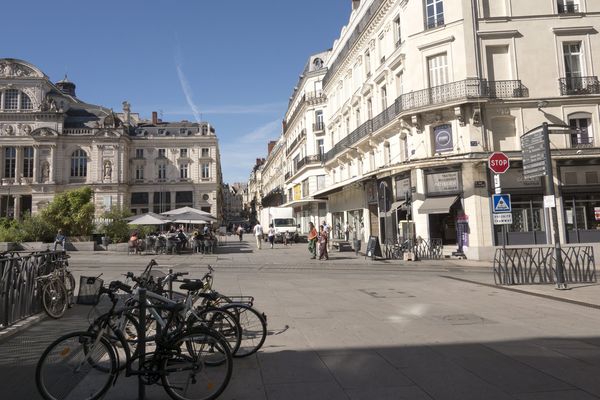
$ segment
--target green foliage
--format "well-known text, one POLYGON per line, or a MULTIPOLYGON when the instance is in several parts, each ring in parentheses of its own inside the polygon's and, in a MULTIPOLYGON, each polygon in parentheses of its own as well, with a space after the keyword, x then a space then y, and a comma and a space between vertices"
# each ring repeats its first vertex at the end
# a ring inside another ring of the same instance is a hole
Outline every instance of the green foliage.
POLYGON ((39 214, 33 216, 27 215, 19 225, 22 236, 18 241, 22 241, 26 242, 30 241, 39 242, 52 242, 56 235, 57 230, 39 214))
POLYGON ((93 228, 93 220, 95 208, 91 201, 92 197, 92 189, 88 187, 81 188, 68 191, 56 195, 53 200, 40 214, 43 220, 47 222, 54 232, 62 228, 65 234, 71 236, 78 236, 91 235, 93 228))
POLYGON ((132 215, 129 211, 119 208, 114 208, 110 211, 106 212, 102 217, 113 221, 101 227, 100 232, 105 236, 109 237, 112 243, 117 243, 126 242, 129 238, 130 233, 136 228, 131 227, 125 218, 126 218, 132 215))

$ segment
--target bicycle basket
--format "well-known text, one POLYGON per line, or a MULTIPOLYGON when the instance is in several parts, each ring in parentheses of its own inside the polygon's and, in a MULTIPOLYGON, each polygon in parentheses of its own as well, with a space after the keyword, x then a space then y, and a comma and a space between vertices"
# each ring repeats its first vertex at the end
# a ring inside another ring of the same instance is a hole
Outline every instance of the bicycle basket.
POLYGON ((99 278, 95 277, 89 277, 81 276, 80 281, 79 290, 77 298, 77 304, 84 305, 97 305, 99 301, 100 297, 99 293, 100 289, 103 285, 103 280, 99 278))

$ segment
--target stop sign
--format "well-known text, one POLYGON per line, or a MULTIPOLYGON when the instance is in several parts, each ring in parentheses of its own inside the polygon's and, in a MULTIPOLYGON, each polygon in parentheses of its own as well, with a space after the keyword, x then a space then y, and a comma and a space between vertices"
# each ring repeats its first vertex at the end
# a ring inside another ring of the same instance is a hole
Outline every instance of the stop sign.
POLYGON ((495 152, 489 157, 488 162, 489 167, 494 173, 499 174, 505 173, 508 169, 510 165, 509 164, 509 158, 502 152, 495 152))

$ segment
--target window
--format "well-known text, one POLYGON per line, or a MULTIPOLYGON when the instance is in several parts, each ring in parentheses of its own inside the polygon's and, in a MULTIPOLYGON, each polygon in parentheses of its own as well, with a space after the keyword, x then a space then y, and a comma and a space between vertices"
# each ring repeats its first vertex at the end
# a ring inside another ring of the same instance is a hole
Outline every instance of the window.
POLYGON ((33 176, 34 153, 34 151, 33 147, 24 147, 23 150, 23 177, 28 178, 32 178, 33 176))
POLYGON ((202 125, 201 131, 201 135, 204 136, 208 135, 208 125, 202 125))
POLYGON ((16 147, 6 147, 4 155, 5 159, 4 178, 15 178, 16 160, 16 147))
POLYGON ((187 163, 185 164, 181 164, 180 167, 180 178, 183 179, 187 179, 188 177, 188 165, 187 163))
POLYGON ((28 95, 22 92, 19 94, 21 94, 20 109, 23 110, 29 110, 33 109, 33 105, 31 100, 28 95))
POLYGON ((178 191, 175 195, 175 200, 177 209, 178 208, 188 206, 192 207, 193 205, 193 192, 191 191, 178 191))
POLYGON ((321 131, 324 129, 324 125, 323 112, 322 110, 319 110, 315 111, 315 131, 321 131))
POLYGON ((161 158, 166 158, 166 149, 162 148, 163 149, 158 149, 158 157, 161 158))
POLYGON ((368 49, 365 53, 365 71, 367 78, 371 76, 371 61, 370 52, 368 49))
POLYGON ((568 91, 572 91, 582 87, 583 68, 582 63, 583 55, 581 42, 570 42, 566 43, 563 43, 563 48, 565 69, 566 85, 568 91))
POLYGON ((447 54, 445 53, 434 56, 427 58, 429 73, 429 86, 434 87, 448 83, 448 77, 447 54))
POLYGON ((136 149, 135 156, 138 159, 143 159, 144 157, 144 149, 136 149))
POLYGON ((166 165, 164 164, 160 164, 158 167, 158 179, 161 180, 165 180, 166 178, 166 165))
POLYGON ((387 108, 387 89, 385 85, 381 87, 381 95, 382 107, 382 111, 385 111, 387 108))
POLYGON ((316 177, 317 185, 317 190, 320 190, 325 188, 326 182, 326 175, 319 175, 316 177))
POLYGON ((135 193, 131 193, 131 205, 148 205, 149 203, 149 196, 148 192, 133 192, 135 193))
POLYGON ((136 166, 135 173, 135 179, 138 180, 143 180, 144 178, 144 166, 136 166))
POLYGON ((85 151, 79 149, 72 153, 71 160, 71 177, 87 177, 87 155, 85 151))
POLYGON ((366 104, 367 102, 367 119, 370 120, 373 118, 372 101, 372 99, 370 98, 368 98, 366 104))
POLYGON ((576 13, 580 12, 578 1, 572 0, 558 0, 557 9, 559 14, 560 13, 576 13))
POLYGON ((430 29, 444 24, 443 0, 426 0, 425 8, 426 6, 426 22, 425 20, 426 29, 430 29))
POLYGON ((570 134, 572 147, 591 147, 593 144, 593 135, 591 123, 591 114, 587 115, 583 115, 583 113, 569 117, 569 124, 574 131, 570 134))
POLYGON ((317 147, 317 153, 322 156, 325 154, 324 145, 324 139, 320 139, 316 141, 317 147))
POLYGON ((201 157, 206 158, 210 157, 210 149, 208 148, 202 148, 201 151, 201 157))
POLYGON ((350 132, 350 119, 348 116, 345 120, 346 131, 346 135, 348 135, 350 132))
POLYGON ((170 209, 171 209, 171 192, 153 192, 153 209, 155 213, 161 213, 170 209))
POLYGON ((402 37, 401 35, 400 22, 400 16, 398 16, 394 19, 393 23, 394 27, 394 34, 395 46, 396 48, 400 46, 402 37))
POLYGON ((403 94, 404 92, 404 75, 402 70, 397 76, 396 74, 396 95, 399 96, 403 94))
POLYGON ((361 121, 360 108, 356 108, 355 113, 355 120, 356 126, 354 127, 358 128, 361 124, 361 121))
POLYGON ((188 156, 188 149, 180 149, 180 158, 187 158, 188 156))
POLYGON ((202 179, 206 179, 210 178, 210 164, 208 163, 202 163, 201 166, 201 177, 202 179))
POLYGON ((9 110, 16 110, 18 109, 19 101, 18 102, 19 95, 19 91, 15 89, 9 89, 4 92, 4 109, 9 110))
POLYGON ((302 197, 304 198, 309 196, 310 195, 309 188, 309 181, 308 179, 304 179, 306 180, 302 181, 302 197))

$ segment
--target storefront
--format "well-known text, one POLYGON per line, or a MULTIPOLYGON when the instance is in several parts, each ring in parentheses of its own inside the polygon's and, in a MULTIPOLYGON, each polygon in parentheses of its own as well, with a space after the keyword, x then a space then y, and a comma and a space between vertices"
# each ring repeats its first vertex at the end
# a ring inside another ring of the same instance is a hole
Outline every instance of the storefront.
POLYGON ((397 234, 399 242, 414 239, 414 223, 412 220, 411 206, 412 192, 410 172, 407 172, 394 177, 395 191, 395 200, 391 206, 391 210, 395 215, 396 220, 398 223, 398 230, 397 234))
MULTIPOLYGON (((543 205, 543 187, 541 178, 536 178, 529 180, 524 180, 522 167, 519 163, 511 162, 511 168, 505 173, 501 175, 501 182, 502 192, 511 195, 513 225, 507 225, 507 245, 525 245, 546 244, 546 223, 543 205)), ((499 246, 503 244, 502 228, 499 224, 494 227, 495 244, 499 246)), ((493 183, 490 184, 490 199, 493 192, 493 183)), ((493 182, 493 178, 490 174, 490 182, 493 182)))
POLYGON ((458 166, 454 168, 446 168, 442 170, 433 169, 424 171, 425 176, 426 194, 426 198, 419 208, 418 213, 427 215, 429 239, 442 239, 443 245, 453 246, 458 244, 457 225, 457 217, 464 214, 461 198, 462 192, 461 168, 458 166))
POLYGON ((583 243, 600 242, 600 165, 587 165, 567 165, 559 166, 559 171, 561 184, 560 191, 563 204, 566 239, 567 243, 583 243))

